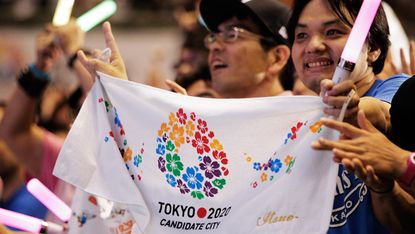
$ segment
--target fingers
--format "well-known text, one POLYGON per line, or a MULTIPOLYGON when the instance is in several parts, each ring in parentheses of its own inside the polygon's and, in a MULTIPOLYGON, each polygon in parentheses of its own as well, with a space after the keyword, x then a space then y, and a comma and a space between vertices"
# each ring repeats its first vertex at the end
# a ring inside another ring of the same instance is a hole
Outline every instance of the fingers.
POLYGON ((344 151, 340 149, 334 148, 333 151, 333 161, 339 163, 344 159, 349 159, 356 157, 356 154, 344 151))
POLYGON ((343 136, 344 135, 349 138, 355 138, 362 135, 363 133, 364 132, 360 129, 348 123, 338 121, 326 118, 321 118, 320 121, 321 121, 323 125, 336 130, 340 132, 343 136))
POLYGON ((356 91, 356 88, 353 81, 349 80, 346 80, 338 84, 335 84, 331 89, 327 91, 327 95, 330 96, 345 96, 349 93, 351 89, 355 89, 356 91))
POLYGON ((403 48, 400 48, 400 56, 402 67, 402 72, 408 74, 410 74, 410 68, 407 61, 406 60, 403 48))
POLYGON ((180 94, 185 95, 187 96, 187 92, 186 89, 185 89, 175 82, 170 80, 165 80, 165 84, 173 91, 180 94))
POLYGON ((367 173, 366 169, 363 164, 359 159, 355 158, 353 158, 352 161, 355 167, 355 175, 360 178, 360 179, 365 181, 367 177, 367 173))
POLYGON ((341 162, 345 168, 347 170, 351 173, 353 173, 358 177, 364 181, 366 182, 367 174, 366 168, 365 168, 360 160, 356 159, 354 159, 352 160, 344 158, 346 159, 342 159, 341 162))
POLYGON ((351 140, 334 141, 323 138, 321 138, 317 140, 319 141, 315 141, 311 144, 314 149, 323 150, 332 150, 332 148, 335 155, 336 153, 338 157, 345 158, 354 158, 360 154, 364 152, 363 151, 360 147, 354 146, 351 140), (340 152, 337 151, 342 151, 340 152))
POLYGON ((413 75, 415 72, 415 43, 412 39, 410 42, 410 65, 411 73, 408 74, 413 75))
POLYGON ((105 39, 106 47, 110 48, 112 53, 111 52, 111 57, 110 61, 112 61, 120 56, 119 53, 118 47, 115 41, 115 39, 112 32, 110 23, 107 20, 103 25, 103 30, 105 39))
POLYGON ((339 117, 342 111, 342 106, 346 103, 348 103, 346 111, 343 117, 355 119, 357 112, 360 99, 358 95, 356 95, 356 91, 353 92, 356 88, 353 82, 348 80, 339 84, 333 85, 327 82, 321 83, 321 87, 327 90, 326 94, 323 98, 323 102, 329 106, 329 107, 324 108, 324 113, 337 117, 339 117))
POLYGON ((354 173, 355 169, 355 165, 354 164, 350 159, 345 158, 341 160, 341 164, 343 165, 345 169, 352 173, 354 173))
POLYGON ((361 129, 366 130, 370 132, 378 132, 378 131, 366 117, 364 112, 363 110, 359 110, 358 113, 358 124, 361 129))
POLYGON ((101 54, 102 54, 102 50, 98 49, 94 49, 92 52, 92 57, 98 59, 101 54))
POLYGON ((367 167, 366 165, 367 176, 366 180, 366 184, 370 186, 371 187, 373 187, 373 185, 381 183, 379 178, 376 174, 374 168, 372 166, 368 165, 367 167))
POLYGON ((81 63, 85 68, 90 73, 92 77, 95 77, 96 73, 95 70, 95 66, 91 61, 91 59, 88 59, 85 54, 82 50, 79 50, 77 53, 77 57, 81 63))
POLYGON ((333 81, 328 79, 325 79, 321 81, 320 86, 320 96, 322 97, 330 90, 331 90, 334 85, 334 82, 333 81))

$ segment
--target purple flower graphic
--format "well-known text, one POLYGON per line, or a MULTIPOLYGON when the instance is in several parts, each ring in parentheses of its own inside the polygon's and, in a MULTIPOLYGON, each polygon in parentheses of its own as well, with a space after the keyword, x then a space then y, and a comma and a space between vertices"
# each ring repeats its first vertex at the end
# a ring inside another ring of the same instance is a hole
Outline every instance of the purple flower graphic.
POLYGON ((166 167, 165 166, 166 162, 163 157, 159 157, 158 162, 158 166, 161 171, 161 172, 165 172, 166 171, 166 167))
POLYGON ((205 176, 210 179, 212 179, 214 176, 219 177, 221 176, 221 172, 219 168, 220 166, 220 164, 216 161, 214 161, 212 162, 211 158, 207 156, 204 156, 203 158, 203 162, 199 164, 200 168, 200 169, 205 171, 205 176))
POLYGON ((203 190, 206 196, 209 197, 213 197, 214 195, 218 193, 218 189, 212 186, 212 184, 208 181, 206 181, 204 185, 204 186, 203 190))
POLYGON ((181 190, 179 191, 183 194, 189 193, 190 191, 190 190, 187 186, 181 179, 177 179, 177 187, 181 190))
POLYGON ((197 173, 197 168, 195 167, 187 167, 186 172, 186 174, 183 174, 182 178, 187 184, 190 189, 196 189, 194 188, 201 189, 202 187, 202 183, 204 179, 204 178, 201 173, 197 173))

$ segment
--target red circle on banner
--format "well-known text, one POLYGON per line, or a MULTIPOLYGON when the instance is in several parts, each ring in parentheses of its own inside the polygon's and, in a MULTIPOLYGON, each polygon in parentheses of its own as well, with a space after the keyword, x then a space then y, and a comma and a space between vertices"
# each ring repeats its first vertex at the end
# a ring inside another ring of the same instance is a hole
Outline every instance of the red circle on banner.
POLYGON ((197 216, 200 218, 204 218, 206 216, 207 212, 205 208, 202 207, 198 209, 197 212, 197 216))

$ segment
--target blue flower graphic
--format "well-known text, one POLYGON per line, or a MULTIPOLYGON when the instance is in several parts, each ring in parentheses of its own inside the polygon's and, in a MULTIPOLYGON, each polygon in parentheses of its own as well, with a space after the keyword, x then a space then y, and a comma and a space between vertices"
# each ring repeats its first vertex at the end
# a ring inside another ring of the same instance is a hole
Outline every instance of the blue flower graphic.
POLYGON ((177 183, 175 177, 172 175, 168 173, 166 175, 167 182, 173 187, 175 187, 177 183))
POLYGON ((282 167, 282 163, 281 163, 280 159, 274 159, 276 160, 271 160, 271 171, 275 172, 275 173, 279 172, 280 168, 282 167))
POLYGON ((156 151, 156 153, 160 155, 164 155, 165 153, 165 145, 159 144, 158 145, 156 151))
POLYGON ((260 169, 261 164, 259 162, 255 162, 253 165, 253 169, 257 170, 261 170, 260 169))
POLYGON ((134 164, 137 168, 142 161, 142 159, 141 155, 135 155, 134 158, 134 164))
POLYGON ((201 189, 202 187, 202 183, 204 179, 204 178, 201 173, 197 173, 197 169, 196 167, 196 171, 194 167, 187 167, 186 172, 186 174, 183 174, 182 178, 187 184, 190 189, 196 189, 194 188, 201 189))
POLYGON ((121 122, 118 115, 116 108, 114 107, 115 116, 114 120, 114 124, 115 124, 119 127, 121 127, 121 122))

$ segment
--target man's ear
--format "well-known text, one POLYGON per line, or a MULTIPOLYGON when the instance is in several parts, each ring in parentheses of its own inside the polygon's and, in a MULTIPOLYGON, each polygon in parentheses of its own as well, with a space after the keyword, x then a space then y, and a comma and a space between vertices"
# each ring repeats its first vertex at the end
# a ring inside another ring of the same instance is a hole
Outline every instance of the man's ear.
POLYGON ((280 75, 288 61, 290 57, 290 50, 288 46, 284 45, 279 45, 271 49, 268 53, 268 61, 269 63, 267 71, 271 76, 280 75))
POLYGON ((379 57, 381 53, 381 50, 379 49, 369 49, 368 56, 368 58, 367 59, 369 64, 371 64, 376 61, 379 57))

